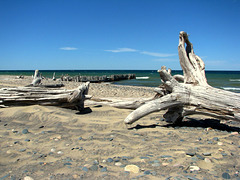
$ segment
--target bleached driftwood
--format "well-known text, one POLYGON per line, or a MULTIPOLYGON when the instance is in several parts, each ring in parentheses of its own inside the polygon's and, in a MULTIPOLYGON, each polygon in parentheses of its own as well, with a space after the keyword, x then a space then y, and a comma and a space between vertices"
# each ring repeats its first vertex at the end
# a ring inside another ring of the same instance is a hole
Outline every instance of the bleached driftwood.
POLYGON ((124 121, 126 124, 130 124, 151 113, 166 110, 168 111, 163 115, 166 120, 173 123, 181 121, 185 115, 200 114, 211 116, 219 119, 240 121, 240 94, 227 91, 209 86, 205 74, 205 67, 204 63, 200 57, 194 54, 193 46, 188 39, 188 34, 182 31, 179 35, 179 41, 178 50, 180 62, 184 76, 179 75, 175 76, 171 76, 171 70, 167 70, 164 66, 158 71, 162 81, 162 85, 156 89, 158 93, 155 99, 141 106, 130 114, 127 117, 124 121), (183 83, 178 82, 183 80, 183 83))
POLYGON ((38 86, 41 82, 42 78, 39 72, 39 70, 35 70, 35 73, 33 77, 32 83, 30 85, 34 86, 38 86))
POLYGON ((154 99, 155 98, 115 98, 111 97, 101 98, 94 98, 94 97, 89 100, 85 101, 86 105, 105 105, 114 107, 124 109, 136 109, 141 106, 150 101, 154 99))
POLYGON ((88 95, 89 84, 91 83, 87 82, 80 85, 77 89, 73 90, 69 90, 59 89, 58 90, 46 88, 38 87, 28 87, 8 88, 4 88, 0 89, 0 107, 16 106, 25 105, 44 105, 57 106, 71 108, 76 108, 81 111, 84 107, 84 101, 91 98, 92 97, 88 95))

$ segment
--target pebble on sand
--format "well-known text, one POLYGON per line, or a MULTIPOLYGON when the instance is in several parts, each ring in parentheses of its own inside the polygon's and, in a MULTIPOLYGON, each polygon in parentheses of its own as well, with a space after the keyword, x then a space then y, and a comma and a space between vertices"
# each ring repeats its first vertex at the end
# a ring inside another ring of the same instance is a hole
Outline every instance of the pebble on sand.
POLYGON ((139 167, 135 165, 128 165, 123 169, 126 171, 135 173, 139 173, 139 167))
POLYGON ((22 132, 22 134, 26 134, 29 133, 28 129, 23 129, 22 132))
POLYGON ((31 177, 29 176, 27 176, 23 178, 25 179, 23 180, 35 180, 31 177))
POLYGON ((199 171, 201 169, 197 166, 191 166, 189 167, 190 171, 199 171))

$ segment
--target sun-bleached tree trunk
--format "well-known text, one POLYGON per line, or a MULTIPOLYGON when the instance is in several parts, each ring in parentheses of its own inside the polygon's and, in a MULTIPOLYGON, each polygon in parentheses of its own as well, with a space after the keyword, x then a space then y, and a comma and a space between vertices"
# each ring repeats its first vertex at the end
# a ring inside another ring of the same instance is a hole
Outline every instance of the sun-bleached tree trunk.
POLYGON ((157 94, 155 99, 146 103, 138 108, 130 114, 127 117, 124 121, 126 124, 130 124, 151 113, 163 110, 168 110, 164 115, 166 121, 174 123, 182 120, 184 116, 195 114, 202 114, 225 120, 231 120, 240 121, 240 93, 235 93, 212 87, 208 84, 205 74, 205 65, 201 58, 194 53, 192 45, 189 40, 186 32, 181 31, 179 35, 179 40, 178 51, 180 63, 183 71, 183 75, 178 75, 172 76, 170 68, 168 71, 164 65, 159 72, 162 83, 159 88, 156 89, 157 94))
POLYGON ((92 98, 88 94, 89 87, 90 83, 86 82, 79 86, 77 89, 73 90, 56 89, 39 87, 28 87, 8 88, 4 88, 0 89, 0 107, 18 106, 33 105, 39 105, 56 106, 70 108, 74 108, 80 110, 80 111, 84 109, 84 100, 92 98))

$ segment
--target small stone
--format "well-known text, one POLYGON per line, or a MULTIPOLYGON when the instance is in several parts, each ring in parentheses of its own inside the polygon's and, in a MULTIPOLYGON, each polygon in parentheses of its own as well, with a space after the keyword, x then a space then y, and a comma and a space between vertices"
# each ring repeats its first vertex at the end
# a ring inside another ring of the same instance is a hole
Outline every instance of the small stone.
POLYGON ((23 128, 22 133, 25 134, 29 133, 28 129, 24 129, 23 128))
POLYGON ((108 158, 107 161, 108 162, 110 163, 114 161, 113 160, 112 158, 108 158))
POLYGON ((162 163, 163 166, 168 166, 170 164, 168 163, 162 163))
POLYGON ((117 166, 121 166, 123 164, 120 162, 116 162, 115 165, 117 166))
POLYGON ((64 165, 72 165, 72 163, 64 163, 64 165))
POLYGON ((155 167, 159 167, 160 165, 160 163, 153 163, 152 166, 155 167))
POLYGON ((238 135, 240 133, 236 132, 231 132, 231 135, 238 135))
POLYGON ((82 140, 84 138, 80 137, 79 136, 78 140, 82 140))
POLYGON ((88 172, 88 168, 87 167, 83 167, 82 169, 83 171, 88 172))
POLYGON ((56 150, 57 149, 53 148, 52 147, 51 152, 55 152, 56 150))
POLYGON ((27 176, 23 178, 25 179, 23 180, 35 180, 31 177, 29 176, 27 176))
POLYGON ((159 157, 163 158, 171 158, 173 156, 167 155, 163 155, 159 157))
POLYGON ((216 143, 221 146, 222 145, 224 144, 221 142, 216 143))
POLYGON ((205 158, 204 161, 207 163, 211 163, 211 160, 209 158, 205 158))
POLYGON ((39 128, 44 128, 44 126, 40 126, 39 128))
POLYGON ((135 165, 128 165, 123 169, 126 171, 135 173, 139 173, 139 167, 135 165))
POLYGON ((201 169, 197 166, 190 166, 189 169, 190 167, 190 171, 199 171, 201 169))
POLYGON ((62 151, 58 151, 57 154, 63 154, 63 152, 62 151))
POLYGON ((152 173, 148 170, 146 171, 144 171, 144 175, 148 175, 152 173))
POLYGON ((190 156, 194 156, 196 153, 191 152, 187 152, 186 155, 190 156))
POLYGON ((25 149, 20 149, 19 152, 25 152, 27 150, 25 149))
POLYGON ((26 142, 30 142, 30 139, 25 139, 26 142))
POLYGON ((100 171, 103 172, 107 172, 107 167, 103 167, 103 169, 102 167, 100 171))
POLYGON ((140 157, 140 159, 149 159, 149 157, 140 157))
POLYGON ((219 138, 218 137, 214 137, 213 140, 215 141, 219 141, 219 138))
POLYGON ((96 165, 94 165, 90 167, 90 170, 95 171, 96 171, 98 170, 98 166, 96 165))
POLYGON ((227 173, 223 173, 222 176, 222 178, 227 179, 231 179, 230 175, 227 173))
POLYGON ((221 152, 222 156, 227 156, 227 154, 226 153, 222 153, 221 152))
POLYGON ((205 156, 211 156, 211 153, 210 152, 206 152, 202 154, 205 156))
POLYGON ((202 160, 206 159, 202 156, 197 154, 198 155, 196 155, 198 159, 202 160))

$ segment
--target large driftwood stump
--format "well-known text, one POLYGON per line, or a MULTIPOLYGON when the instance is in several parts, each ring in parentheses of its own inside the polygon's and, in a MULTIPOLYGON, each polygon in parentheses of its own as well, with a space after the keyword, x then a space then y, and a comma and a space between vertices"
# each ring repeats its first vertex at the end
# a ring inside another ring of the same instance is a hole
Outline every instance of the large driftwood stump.
POLYGON ((56 89, 37 87, 28 87, 8 88, 4 88, 0 89, 0 107, 16 106, 29 105, 40 105, 57 106, 69 108, 75 108, 79 110, 83 110, 84 108, 84 101, 91 98, 92 97, 88 95, 89 86, 90 82, 86 82, 79 86, 77 89, 73 90, 66 90, 62 89, 54 90, 56 89))
POLYGON ((164 66, 158 71, 162 81, 162 85, 156 89, 157 94, 155 99, 146 103, 138 108, 130 114, 128 116, 124 121, 126 124, 130 124, 151 113, 163 110, 168 110, 164 115, 166 121, 174 123, 182 120, 185 115, 200 114, 211 116, 219 119, 240 121, 240 94, 227 91, 209 86, 205 74, 205 67, 204 63, 200 57, 194 54, 193 47, 188 38, 187 32, 180 32, 178 50, 180 62, 184 76, 179 75, 175 76, 171 76, 171 69, 167 70, 164 66))

